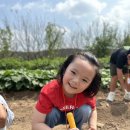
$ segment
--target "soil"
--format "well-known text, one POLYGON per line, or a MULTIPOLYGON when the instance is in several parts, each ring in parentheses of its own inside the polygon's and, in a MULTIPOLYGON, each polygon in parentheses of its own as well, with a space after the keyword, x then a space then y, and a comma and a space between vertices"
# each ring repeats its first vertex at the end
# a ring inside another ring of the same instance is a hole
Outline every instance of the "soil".
MULTIPOLYGON (((108 93, 108 90, 107 92, 103 91, 99 91, 98 95, 97 96, 97 102, 98 120, 98 130, 130 130, 130 102, 127 102, 123 100, 123 96, 124 94, 121 90, 117 90, 116 93, 116 98, 114 102, 113 103, 109 103, 105 100, 108 93)), ((31 117, 33 109, 37 100, 37 99, 39 92, 29 91, 23 91, 21 92, 7 92, 2 94, 8 103, 8 104, 14 113, 15 114, 15 118, 13 123, 8 130, 31 130, 31 117)), ((66 130, 65 126, 63 125, 59 125, 54 128, 54 130, 66 130)), ((83 130, 87 130, 87 124, 84 124, 83 126, 83 130)))

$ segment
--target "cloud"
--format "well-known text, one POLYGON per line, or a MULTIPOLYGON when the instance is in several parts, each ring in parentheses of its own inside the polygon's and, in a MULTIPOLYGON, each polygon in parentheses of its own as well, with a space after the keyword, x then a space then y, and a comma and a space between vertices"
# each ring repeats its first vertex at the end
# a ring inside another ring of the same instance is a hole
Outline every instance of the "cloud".
POLYGON ((24 6, 25 9, 43 9, 41 10, 45 9, 44 10, 50 7, 49 6, 47 3, 46 3, 42 1, 40 2, 32 2, 28 3, 25 5, 24 6))
POLYGON ((22 9, 22 5, 20 3, 16 3, 15 5, 11 7, 11 10, 14 11, 18 11, 22 9))
POLYGON ((74 25, 73 23, 78 23, 82 26, 84 27, 86 24, 98 19, 101 21, 106 21, 111 24, 114 25, 118 25, 118 24, 123 27, 130 21, 130 4, 129 0, 115 0, 117 1, 109 0, 64 0, 62 1, 58 0, 54 1, 42 0, 31 0, 31 2, 26 1, 26 3, 22 1, 13 4, 7 5, 6 6, 2 4, 0 6, 0 10, 4 9, 4 11, 8 11, 9 7, 12 6, 11 9, 13 11, 17 11, 21 12, 21 14, 26 12, 27 10, 30 14, 30 12, 37 16, 39 15, 42 17, 47 18, 47 21, 55 20, 59 22, 57 23, 60 24, 63 26, 68 26, 66 25, 73 27, 69 24, 71 23, 74 25))
POLYGON ((35 10, 36 9, 45 10, 49 8, 49 5, 43 1, 37 1, 35 2, 29 2, 25 4, 19 3, 14 4, 11 8, 12 11, 17 11, 26 10, 24 11, 29 10, 35 10))
POLYGON ((129 0, 122 0, 124 1, 120 1, 116 4, 114 5, 116 6, 112 6, 114 7, 110 10, 108 10, 110 11, 106 14, 99 17, 103 19, 103 20, 108 22, 113 25, 117 25, 122 28, 125 28, 130 20, 130 4, 129 0))
POLYGON ((35 8, 37 4, 33 2, 30 2, 23 6, 24 9, 31 9, 35 8))
POLYGON ((64 2, 57 3, 57 4, 54 9, 51 10, 54 12, 62 13, 70 17, 71 18, 80 18, 92 14, 97 14, 101 12, 102 10, 106 5, 105 3, 102 3, 97 0, 91 0, 93 1, 87 0, 67 0, 64 2))

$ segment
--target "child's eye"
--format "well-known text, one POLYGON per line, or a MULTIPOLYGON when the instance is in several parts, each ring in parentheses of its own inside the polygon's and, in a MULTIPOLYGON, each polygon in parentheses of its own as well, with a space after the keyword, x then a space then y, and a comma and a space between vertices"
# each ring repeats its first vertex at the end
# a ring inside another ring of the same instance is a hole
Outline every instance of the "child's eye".
POLYGON ((76 73, 77 72, 71 71, 71 73, 75 75, 76 73))
POLYGON ((82 79, 82 81, 87 83, 88 81, 86 79, 82 79))

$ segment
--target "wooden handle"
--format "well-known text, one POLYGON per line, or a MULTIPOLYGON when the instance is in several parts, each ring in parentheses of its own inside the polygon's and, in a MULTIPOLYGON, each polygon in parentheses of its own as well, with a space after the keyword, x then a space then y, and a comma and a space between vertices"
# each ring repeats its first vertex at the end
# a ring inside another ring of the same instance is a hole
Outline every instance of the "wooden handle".
POLYGON ((72 128, 76 128, 76 126, 73 114, 74 113, 70 112, 68 113, 67 114, 67 118, 71 129, 72 128))

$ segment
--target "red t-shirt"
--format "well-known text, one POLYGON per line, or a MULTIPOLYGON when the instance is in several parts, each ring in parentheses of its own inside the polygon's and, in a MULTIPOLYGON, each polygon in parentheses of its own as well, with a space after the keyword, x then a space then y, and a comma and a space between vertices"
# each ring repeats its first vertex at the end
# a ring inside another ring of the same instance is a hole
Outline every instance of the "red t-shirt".
POLYGON ((90 105, 92 109, 95 109, 96 105, 96 101, 95 97, 91 98, 84 96, 84 94, 82 93, 77 94, 77 96, 75 96, 72 98, 67 97, 63 95, 63 92, 62 87, 58 82, 57 80, 53 80, 51 81, 42 88, 37 102, 36 105, 36 109, 40 112, 46 114, 47 114, 51 111, 53 107, 55 107, 61 111, 70 111, 80 107, 81 106, 85 104, 90 105))

